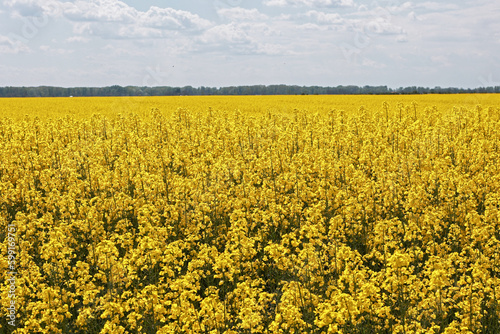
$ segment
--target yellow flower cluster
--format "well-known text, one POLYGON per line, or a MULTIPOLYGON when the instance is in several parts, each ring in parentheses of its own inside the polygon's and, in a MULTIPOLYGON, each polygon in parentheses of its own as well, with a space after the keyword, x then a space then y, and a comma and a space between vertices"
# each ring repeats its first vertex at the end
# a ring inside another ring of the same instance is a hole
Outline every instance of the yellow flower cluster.
POLYGON ((72 99, 68 105, 87 112, 87 116, 69 111, 63 118, 63 99, 0 101, 0 111, 9 105, 11 117, 0 118, 0 267, 2 316, 0 323, 3 332, 26 333, 478 333, 500 333, 500 100, 496 95, 472 96, 380 97, 291 97, 185 98, 182 103, 192 100, 195 107, 170 110, 168 98, 134 99, 124 107, 115 99, 72 99), (16 227, 16 327, 10 326, 6 310, 11 304, 9 274, 9 226, 16 227), (43 113, 19 117, 23 110, 36 110, 36 103, 45 103, 43 113), (56 101, 51 114, 49 101, 56 101))

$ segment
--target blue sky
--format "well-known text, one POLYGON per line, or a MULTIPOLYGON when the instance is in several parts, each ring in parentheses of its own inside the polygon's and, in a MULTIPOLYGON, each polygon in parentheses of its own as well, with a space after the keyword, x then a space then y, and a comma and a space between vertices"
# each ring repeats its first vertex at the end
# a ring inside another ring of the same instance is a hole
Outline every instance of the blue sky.
POLYGON ((50 0, 0 0, 0 86, 31 86, 48 85, 69 87, 80 86, 134 85, 143 86, 205 86, 216 87, 233 85, 286 84, 331 86, 344 85, 386 85, 390 87, 410 86, 475 87, 500 85, 500 2, 495 0, 455 1, 345 0, 183 0, 125 1, 109 0, 72 1, 50 0))

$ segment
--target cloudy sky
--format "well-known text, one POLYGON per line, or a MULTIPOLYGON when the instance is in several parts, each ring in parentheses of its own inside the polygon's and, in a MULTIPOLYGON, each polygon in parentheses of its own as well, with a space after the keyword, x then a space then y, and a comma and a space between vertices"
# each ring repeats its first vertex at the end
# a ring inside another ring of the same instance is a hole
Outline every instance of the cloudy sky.
POLYGON ((393 88, 404 86, 474 87, 500 85, 500 4, 499 0, 448 1, 350 0, 98 0, 0 0, 0 86, 30 86, 49 85, 65 87, 123 85, 154 86, 205 86, 216 87, 233 85, 284 84, 333 86, 342 85, 386 85, 393 88))

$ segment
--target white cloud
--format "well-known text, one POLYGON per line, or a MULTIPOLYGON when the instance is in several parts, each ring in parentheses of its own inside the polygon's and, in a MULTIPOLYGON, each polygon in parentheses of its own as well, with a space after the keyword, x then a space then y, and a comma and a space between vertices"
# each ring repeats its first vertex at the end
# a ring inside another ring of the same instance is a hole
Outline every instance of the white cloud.
POLYGON ((11 8, 11 14, 14 16, 37 16, 44 12, 40 1, 32 0, 8 0, 4 1, 4 5, 11 8))
POLYGON ((26 52, 30 51, 30 48, 23 43, 19 41, 15 41, 10 38, 6 36, 0 35, 0 54, 16 54, 22 52, 26 52))
MULTIPOLYGON (((429 2, 424 2, 422 3, 418 3, 414 4, 413 3, 411 7, 416 8, 422 8, 429 11, 439 11, 454 10, 459 8, 458 4, 450 3, 429 2)), ((409 7, 411 6, 406 6, 409 7)))
POLYGON ((53 48, 50 46, 46 45, 42 45, 38 48, 42 51, 46 53, 57 54, 62 55, 74 53, 74 50, 65 49, 59 48, 53 48))
POLYGON ((266 15, 261 13, 256 9, 247 9, 239 7, 233 8, 222 8, 216 11, 221 18, 227 19, 231 21, 256 21, 267 20, 269 17, 266 15))
POLYGON ((7 0, 3 2, 5 6, 11 8, 10 12, 12 16, 17 17, 33 17, 56 16, 61 13, 61 9, 64 3, 56 0, 7 0))
POLYGON ((149 27, 141 25, 123 25, 118 28, 111 26, 97 25, 94 29, 97 35, 99 35, 105 38, 115 38, 136 39, 161 38, 166 37, 165 32, 160 29, 153 27, 149 27))
POLYGON ((238 25, 234 23, 219 25, 207 30, 200 38, 203 43, 210 44, 229 43, 229 45, 240 44, 248 44, 252 41, 250 37, 238 25))
POLYGON ((368 36, 379 35, 391 35, 395 34, 400 35, 406 35, 406 31, 399 23, 407 24, 407 19, 403 20, 399 20, 399 16, 389 9, 389 8, 377 7, 370 9, 366 9, 362 11, 358 11, 349 16, 350 18, 345 20, 345 26, 357 32, 368 36))
POLYGON ((273 55, 290 53, 287 47, 273 42, 272 37, 270 42, 266 42, 266 38, 278 33, 268 25, 263 23, 240 23, 230 22, 232 23, 218 25, 211 28, 204 32, 197 40, 200 44, 198 50, 219 53, 225 53, 229 52, 237 54, 262 54, 273 55))
POLYGON ((360 21, 355 24, 364 31, 367 35, 376 34, 386 35, 401 34, 406 34, 405 30, 402 27, 392 23, 392 22, 383 18, 378 18, 368 21, 360 21))
POLYGON ((158 38, 165 37, 164 31, 172 31, 188 33, 199 32, 212 26, 211 22, 199 16, 188 11, 151 6, 148 11, 140 11, 119 0, 94 0, 88 1, 78 0, 71 2, 51 0, 47 1, 39 0, 9 0, 4 3, 20 16, 38 16, 46 20, 50 17, 63 17, 73 23, 73 31, 77 34, 84 34, 95 35, 105 38, 158 38))
POLYGON ((74 43, 72 42, 79 43, 87 43, 91 40, 90 39, 85 37, 79 36, 73 36, 68 38, 67 37, 66 42, 74 43))
POLYGON ((139 12, 137 21, 138 25, 152 27, 160 29, 183 30, 201 30, 210 27, 211 25, 210 21, 202 18, 197 15, 187 11, 177 10, 170 8, 161 8, 153 6, 146 12, 139 12))
POLYGON ((135 21, 138 14, 137 10, 120 1, 112 0, 102 0, 84 1, 78 0, 74 2, 66 2, 62 4, 64 16, 70 20, 75 21, 86 21, 109 22, 131 23, 135 21))
POLYGON ((445 4, 437 5, 433 3, 427 3, 426 8, 433 8, 438 5, 439 10, 415 9, 416 14, 409 14, 416 19, 409 22, 409 30, 413 30, 413 34, 419 37, 420 45, 427 48, 432 47, 437 48, 436 53, 440 49, 446 50, 451 48, 461 53, 469 53, 477 47, 472 48, 465 46, 466 44, 477 45, 482 44, 482 49, 487 49, 490 53, 495 47, 495 41, 498 41, 498 18, 500 14, 500 3, 496 2, 479 1, 473 6, 461 6, 455 10, 455 4, 446 6, 445 4))
POLYGON ((263 3, 268 6, 278 6, 282 7, 287 6, 297 6, 320 7, 349 7, 354 5, 353 0, 267 0, 263 3))
POLYGON ((436 64, 442 66, 452 66, 452 64, 446 55, 436 55, 430 57, 431 61, 436 64))
POLYGON ((287 46, 277 44, 269 43, 259 43, 255 49, 255 53, 259 54, 268 55, 296 55, 297 53, 293 51, 288 49, 287 46))
POLYGON ((409 19, 413 21, 415 21, 419 20, 418 16, 417 15, 414 11, 412 11, 407 15, 408 19, 409 19))
POLYGON ((387 6, 379 6, 374 10, 381 12, 381 11, 385 11, 393 15, 408 11, 409 10, 413 8, 415 8, 416 5, 411 2, 407 2, 401 3, 396 1, 392 3, 391 3, 387 6))
POLYGON ((396 37, 396 42, 400 43, 404 43, 408 42, 408 36, 404 35, 400 35, 396 37))
POLYGON ((307 17, 311 22, 305 25, 300 25, 304 28, 313 28, 312 25, 321 26, 327 26, 329 30, 342 31, 350 31, 370 38, 371 37, 377 35, 406 35, 405 29, 395 23, 392 17, 381 16, 373 15, 373 13, 366 13, 360 14, 358 13, 354 16, 361 16, 361 18, 344 17, 336 13, 331 13, 313 10, 304 13, 303 17, 307 17))
POLYGON ((200 30, 206 28, 211 25, 209 21, 201 18, 197 15, 190 12, 171 8, 161 8, 154 6, 150 7, 148 11, 145 12, 137 10, 120 1, 112 0, 94 0, 93 2, 83 1, 77 1, 73 4, 64 5, 64 15, 69 19, 73 21, 94 21, 100 23, 113 22, 130 25, 130 24, 142 27, 150 27, 158 29, 185 30, 200 30))
POLYGON ((327 13, 314 10, 310 10, 312 11, 308 11, 305 15, 310 18, 314 20, 315 20, 316 23, 323 24, 341 24, 345 22, 345 20, 337 13, 327 13))
POLYGON ((326 30, 329 28, 323 25, 319 25, 314 23, 306 23, 304 24, 300 24, 295 27, 300 30, 312 30, 310 31, 317 30, 326 30))
POLYGON ((140 49, 128 48, 120 46, 116 46, 115 44, 108 44, 101 49, 109 56, 114 57, 135 56, 145 56, 145 51, 140 49))
POLYGON ((385 68, 387 66, 384 64, 380 63, 368 58, 363 58, 362 62, 360 63, 364 66, 379 69, 385 68))

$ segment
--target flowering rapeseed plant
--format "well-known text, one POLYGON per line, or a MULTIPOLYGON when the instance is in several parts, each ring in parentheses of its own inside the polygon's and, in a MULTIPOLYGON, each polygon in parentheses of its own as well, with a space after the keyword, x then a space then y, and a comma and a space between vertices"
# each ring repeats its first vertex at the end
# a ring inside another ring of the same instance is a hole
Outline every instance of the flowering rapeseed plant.
POLYGON ((120 99, 1 100, 0 139, 0 249, 1 305, 5 311, 11 304, 9 266, 14 265, 8 251, 15 238, 16 261, 15 300, 16 326, 9 325, 7 315, 0 318, 1 331, 22 333, 499 333, 500 322, 500 109, 497 95, 475 96, 436 96, 414 97, 299 97, 137 98, 120 105, 120 99), (21 102, 33 115, 19 115, 21 102), (16 238, 7 233, 16 225, 16 238))

